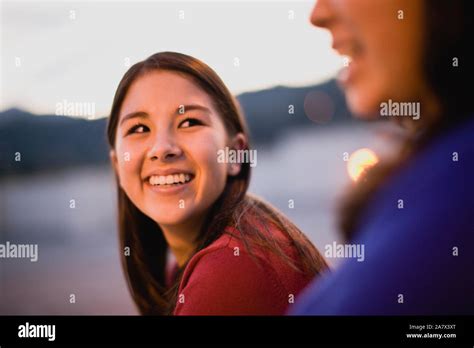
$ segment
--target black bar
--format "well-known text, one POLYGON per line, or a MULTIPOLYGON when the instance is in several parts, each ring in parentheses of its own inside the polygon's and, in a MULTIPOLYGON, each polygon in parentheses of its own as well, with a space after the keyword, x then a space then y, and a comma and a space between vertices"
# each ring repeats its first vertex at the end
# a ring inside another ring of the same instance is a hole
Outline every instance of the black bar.
POLYGON ((441 344, 450 346, 457 345, 474 346, 474 316, 441 316, 431 317, 415 316, 393 317, 386 316, 380 317, 373 316, 359 317, 289 317, 180 317, 108 316, 0 316, 0 348, 7 348, 19 344, 41 346, 64 344, 124 344, 132 346, 144 344, 208 344, 249 343, 272 344, 276 343, 295 344, 366 344, 383 343, 390 344, 431 345, 441 344), (55 325, 55 341, 49 341, 47 337, 19 337, 20 325, 55 325), (428 334, 453 335, 457 336, 437 338, 428 334), (419 334, 426 337, 407 337, 407 334, 419 334))

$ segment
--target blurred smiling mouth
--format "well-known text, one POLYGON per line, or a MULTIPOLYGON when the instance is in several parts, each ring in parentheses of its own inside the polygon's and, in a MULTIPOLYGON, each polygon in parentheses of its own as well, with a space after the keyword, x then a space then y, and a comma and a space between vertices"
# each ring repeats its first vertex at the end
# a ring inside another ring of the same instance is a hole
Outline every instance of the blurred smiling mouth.
POLYGON ((333 42, 333 49, 337 51, 345 60, 343 69, 339 73, 337 78, 339 83, 343 86, 347 86, 351 82, 354 80, 357 70, 358 61, 362 51, 361 45, 354 41, 346 41, 342 42, 333 42))
POLYGON ((363 49, 362 45, 358 39, 352 38, 333 38, 332 48, 336 51, 341 55, 350 57, 351 60, 356 59, 362 53, 363 49))

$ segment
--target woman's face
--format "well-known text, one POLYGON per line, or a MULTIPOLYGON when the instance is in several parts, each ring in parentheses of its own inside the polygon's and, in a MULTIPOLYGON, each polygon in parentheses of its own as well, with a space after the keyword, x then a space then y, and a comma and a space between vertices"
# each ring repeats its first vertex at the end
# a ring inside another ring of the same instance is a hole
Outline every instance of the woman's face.
POLYGON ((238 168, 217 161, 217 151, 229 145, 226 129, 209 96, 188 78, 174 72, 162 71, 155 71, 144 74, 132 83, 123 102, 120 112, 116 136, 115 149, 112 153, 112 160, 122 188, 133 203, 145 214, 162 226, 177 226, 200 220, 222 192, 225 186, 228 174, 233 175, 238 174, 238 168))
POLYGON ((389 100, 399 101, 419 102, 426 90, 422 72, 422 63, 424 16, 423 0, 385 0, 381 1, 367 0, 318 0, 311 16, 311 21, 314 25, 328 29, 333 37, 333 48, 353 62, 340 73, 340 81, 344 87, 348 104, 354 113, 368 117, 380 114, 380 104, 389 100))

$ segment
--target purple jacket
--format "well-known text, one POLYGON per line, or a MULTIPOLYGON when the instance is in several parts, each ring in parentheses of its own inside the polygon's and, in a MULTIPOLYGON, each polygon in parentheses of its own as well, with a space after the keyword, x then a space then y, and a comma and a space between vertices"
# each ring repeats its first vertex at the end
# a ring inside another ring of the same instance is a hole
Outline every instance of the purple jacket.
POLYGON ((360 229, 351 243, 363 244, 365 253, 363 263, 355 258, 347 259, 337 270, 313 282, 303 293, 295 304, 290 314, 303 315, 433 315, 474 314, 474 121, 470 120, 435 139, 377 193, 365 212, 360 229), (403 199, 403 209, 399 209, 399 199, 403 199))

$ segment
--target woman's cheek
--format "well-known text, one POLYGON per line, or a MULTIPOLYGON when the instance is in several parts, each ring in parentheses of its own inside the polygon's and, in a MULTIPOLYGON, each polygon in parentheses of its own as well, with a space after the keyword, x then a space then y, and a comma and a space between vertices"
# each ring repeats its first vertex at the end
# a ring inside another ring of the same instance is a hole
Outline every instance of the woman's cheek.
MULTIPOLYGON (((217 161, 218 155, 218 150, 225 148, 225 137, 217 136, 210 132, 202 132, 199 136, 188 142, 190 154, 197 166, 197 170, 200 172, 203 188, 204 190, 213 191, 222 191, 225 184, 227 172, 226 169, 226 163, 220 163, 217 161)), ((219 195, 221 192, 217 192, 219 195)))
POLYGON ((119 157, 118 159, 120 176, 122 187, 126 190, 130 190, 135 188, 141 183, 140 162, 140 158, 141 156, 134 145, 125 143, 120 148, 118 153, 119 157))

